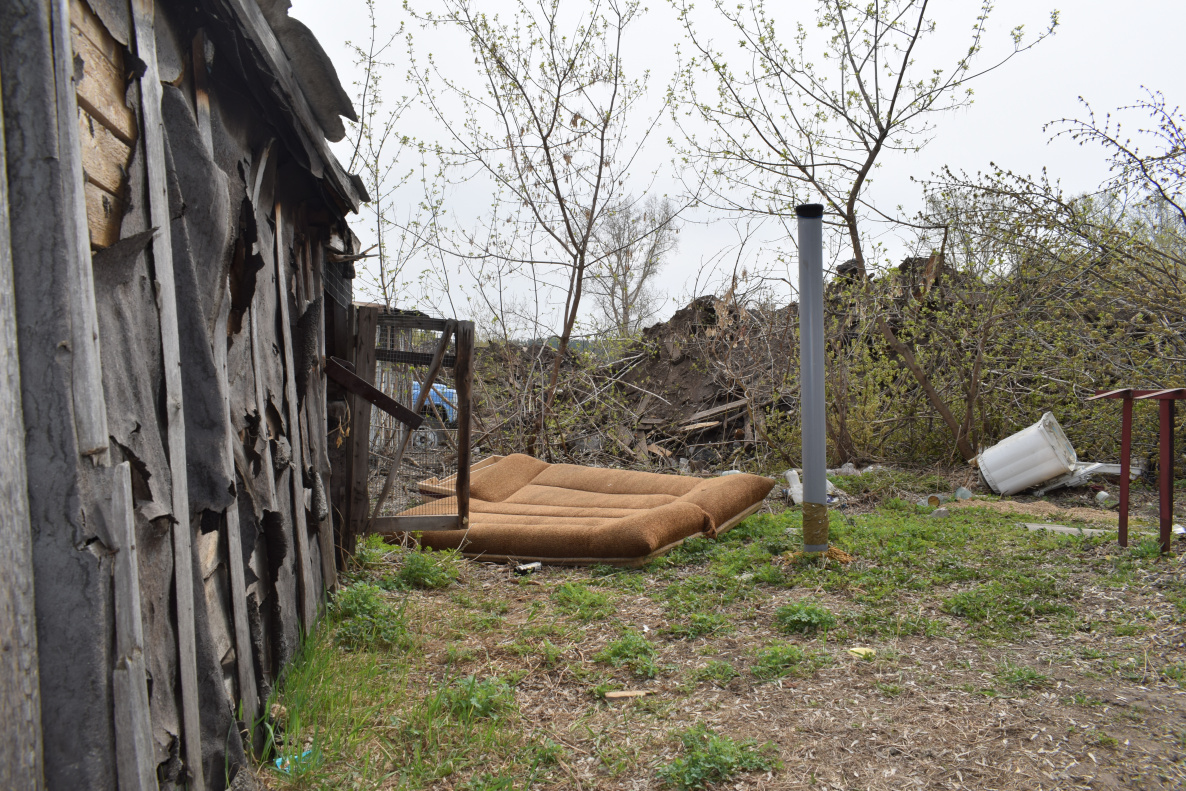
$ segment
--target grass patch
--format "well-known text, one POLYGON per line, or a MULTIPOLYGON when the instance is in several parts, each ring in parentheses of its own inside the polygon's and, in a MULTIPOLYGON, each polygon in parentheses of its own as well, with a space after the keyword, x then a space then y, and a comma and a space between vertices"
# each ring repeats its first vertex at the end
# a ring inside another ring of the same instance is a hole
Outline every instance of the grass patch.
POLYGON ((1031 668, 1013 663, 1005 660, 999 666, 995 678, 1001 683, 1016 687, 1031 689, 1049 685, 1049 677, 1031 668))
POLYGON ((454 717, 463 722, 471 722, 476 719, 497 717, 513 705, 513 691, 505 681, 499 678, 493 678, 480 680, 472 675, 452 682, 442 689, 440 693, 446 708, 454 717))
POLYGON ((446 588, 459 578, 458 557, 454 551, 411 550, 403 553, 401 565, 394 578, 400 588, 409 589, 435 590, 446 588))
POLYGON ((613 614, 614 610, 610 596, 603 592, 594 590, 580 583, 562 583, 552 592, 552 599, 560 610, 581 620, 588 621, 606 618, 613 614))
POLYGON ((701 724, 678 734, 684 749, 684 755, 658 770, 658 775, 665 783, 678 789, 704 789, 710 785, 725 781, 743 772, 770 771, 781 765, 776 757, 776 749, 772 743, 759 744, 752 740, 737 741, 727 736, 717 734, 701 724))
POLYGON ((329 613, 337 644, 347 651, 371 650, 385 648, 406 648, 412 643, 404 613, 404 603, 397 606, 386 598, 384 590, 370 583, 360 582, 343 588, 336 593, 330 603, 329 613))
POLYGON ((982 636, 1001 637, 1020 637, 1026 634, 1025 627, 1038 618, 1057 615, 1074 616, 1074 609, 1059 599, 1073 597, 1074 593, 1049 577, 1018 574, 1004 579, 995 579, 945 599, 941 607, 945 612, 963 618, 975 625, 975 631, 982 636))
POLYGON ((690 639, 730 631, 732 627, 727 616, 720 613, 693 612, 681 622, 669 626, 665 631, 670 636, 685 639, 690 639))
POLYGON ((800 601, 777 608, 774 619, 776 627, 785 634, 809 634, 821 631, 828 631, 836 626, 836 617, 826 608, 808 601, 800 601))
POLYGON ((620 638, 610 643, 593 657, 598 661, 609 664, 614 667, 627 667, 638 677, 653 678, 660 673, 660 667, 654 662, 659 650, 639 632, 629 630, 620 638))
POLYGON ((689 678, 693 683, 710 682, 722 687, 741 674, 729 663, 721 660, 709 660, 704 666, 694 669, 690 674, 689 678))
POLYGON ((799 646, 788 643, 773 643, 759 650, 749 671, 756 678, 762 680, 771 680, 788 676, 803 677, 813 675, 816 671, 832 662, 831 657, 821 652, 804 650, 799 646))

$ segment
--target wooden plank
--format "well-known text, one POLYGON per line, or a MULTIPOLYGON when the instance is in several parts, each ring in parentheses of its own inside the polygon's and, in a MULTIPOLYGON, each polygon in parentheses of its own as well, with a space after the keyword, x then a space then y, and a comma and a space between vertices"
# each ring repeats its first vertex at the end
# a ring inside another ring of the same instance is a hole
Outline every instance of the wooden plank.
POLYGON ((125 187, 127 176, 127 169, 132 153, 131 147, 117 137, 106 127, 82 108, 79 108, 78 120, 83 170, 87 181, 101 187, 114 195, 120 195, 125 187))
MULTIPOLYGON (((337 589, 336 551, 334 545, 332 508, 329 477, 327 395, 327 380, 323 364, 318 364, 315 373, 315 383, 309 388, 315 399, 310 415, 317 448, 313 466, 315 474, 320 477, 327 507, 332 512, 318 524, 319 545, 321 550, 322 572, 327 590, 337 589)), ((329 298, 324 293, 322 282, 322 245, 307 242, 307 261, 309 265, 310 293, 321 298, 322 314, 317 339, 318 363, 326 358, 326 345, 325 330, 329 298)))
POLYGON ((332 357, 326 361, 326 374, 349 392, 365 400, 402 423, 411 430, 419 428, 423 422, 423 417, 399 403, 348 369, 342 361, 332 357))
POLYGON ((206 791, 201 745, 196 657, 195 612, 192 542, 188 496, 185 426, 176 289, 174 279, 163 131, 162 94, 155 47, 154 0, 130 0, 137 55, 146 67, 139 81, 144 122, 144 143, 150 223, 157 231, 152 246, 161 328, 161 340, 165 388, 164 396, 172 489, 174 576, 183 739, 185 762, 195 791, 206 791))
POLYGON ((447 323, 446 319, 404 314, 381 312, 379 316, 379 326, 403 329, 415 329, 434 332, 444 332, 447 323))
MULTIPOLYGON (((413 411, 418 414, 423 407, 431 392, 443 360, 456 324, 453 320, 448 320, 432 362, 413 405, 413 411)), ((382 490, 374 506, 370 519, 370 523, 379 515, 395 481, 402 459, 411 436, 411 432, 406 430, 401 433, 401 439, 382 490)))
POLYGON ((126 143, 133 143, 136 138, 137 124, 134 112, 127 106, 125 95, 127 87, 126 73, 122 66, 122 57, 115 51, 115 62, 108 58, 103 48, 82 32, 72 18, 71 41, 75 54, 83 60, 82 78, 75 86, 78 103, 126 143))
POLYGON ((78 108, 73 82, 75 69, 69 30, 68 0, 55 0, 52 7, 58 143, 58 153, 61 161, 62 189, 69 227, 67 238, 73 243, 69 258, 70 280, 64 285, 69 291, 71 314, 71 356, 75 429, 80 454, 93 457, 96 462, 103 463, 107 460, 108 431, 101 372, 101 359, 89 236, 87 225, 87 201, 84 191, 84 175, 77 122, 78 108))
POLYGON ((688 418, 688 423, 693 424, 746 407, 749 402, 745 399, 731 402, 696 413, 688 418))
POLYGON ((287 257, 284 245, 284 211, 281 203, 277 201, 274 207, 275 233, 275 261, 281 331, 285 370, 285 388, 293 469, 291 474, 292 506, 298 565, 302 582, 301 603, 305 631, 311 631, 316 621, 319 595, 314 586, 308 536, 303 478, 304 469, 300 431, 300 420, 295 382, 295 359, 293 353, 287 289, 288 276, 287 257))
POLYGON ((0 105, 0 455, 6 462, 0 465, 0 585, 0 630, 5 649, 0 651, 0 788, 39 790, 44 787, 39 675, 34 598, 34 585, 25 447, 25 430, 23 422, 8 199, 7 172, 3 109, 0 105))
POLYGON ((706 421, 678 427, 676 431, 680 433, 687 433, 699 431, 719 426, 721 425, 721 421, 706 421))
POLYGON ((457 363, 454 369, 454 379, 457 396, 457 449, 458 453, 457 494, 458 512, 462 526, 469 527, 471 463, 473 358, 475 345, 475 333, 473 321, 458 322, 456 337, 457 363))
POLYGON ((444 514, 442 515, 405 516, 397 516, 379 517, 373 520, 369 532, 379 534, 387 534, 405 532, 438 531, 461 529, 460 515, 454 514, 444 514))
MULTIPOLYGON (((368 486, 369 473, 370 403, 355 393, 351 399, 351 458, 350 507, 348 532, 344 537, 348 552, 353 552, 355 537, 362 532, 367 519, 370 502, 368 486)), ((366 383, 373 383, 375 379, 376 360, 374 356, 378 309, 360 305, 356 310, 355 359, 355 371, 366 383)))
MULTIPOLYGON (((376 348, 376 359, 380 361, 417 366, 430 366, 434 355, 426 353, 401 350, 396 350, 381 348, 376 348)), ((456 364, 456 355, 446 355, 442 364, 447 368, 453 368, 456 364)))
MULTIPOLYGON (((235 644, 236 664, 242 719, 253 732, 259 709, 258 691, 255 683, 254 660, 247 609, 247 598, 244 560, 238 508, 238 491, 236 497, 226 511, 226 543, 235 644)), ((238 440, 233 425, 226 343, 221 340, 222 333, 218 333, 214 346, 216 363, 228 418, 227 444, 228 458, 234 459, 234 443, 238 440)), ((216 328, 225 332, 229 321, 231 284, 228 277, 225 295, 216 328)))
POLYGON ((83 187, 85 199, 88 234, 88 243, 90 247, 100 249, 108 247, 119 241, 121 223, 124 210, 123 202, 118 198, 94 183, 87 181, 83 187))
POLYGON ((157 788, 156 768, 146 670, 138 560, 130 463, 124 462, 113 468, 111 507, 112 517, 111 531, 116 542, 114 561, 114 599, 116 647, 113 675, 114 717, 119 785, 121 791, 146 791, 157 788))

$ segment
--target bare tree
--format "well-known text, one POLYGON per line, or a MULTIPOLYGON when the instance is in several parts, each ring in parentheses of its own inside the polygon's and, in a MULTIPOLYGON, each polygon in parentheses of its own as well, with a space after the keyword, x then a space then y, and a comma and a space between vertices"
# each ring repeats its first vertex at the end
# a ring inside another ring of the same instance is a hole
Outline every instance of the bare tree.
POLYGON ((580 310, 586 276, 599 257, 596 233, 616 205, 638 152, 654 124, 653 118, 638 135, 628 130, 627 121, 644 95, 644 80, 628 78, 622 62, 623 33, 642 11, 633 0, 597 0, 578 11, 555 0, 519 1, 508 21, 485 14, 474 0, 443 0, 443 12, 411 13, 426 25, 456 29, 467 37, 478 77, 458 76, 459 58, 439 59, 431 55, 411 73, 428 108, 447 131, 447 141, 437 148, 448 173, 457 179, 488 181, 494 196, 490 211, 472 232, 462 232, 441 243, 462 259, 492 264, 500 275, 517 268, 530 272, 533 283, 557 287, 563 295, 558 349, 536 411, 535 432, 526 443, 531 453, 554 401, 560 369, 580 310))
MULTIPOLYGON (((822 200, 836 229, 847 236, 860 280, 868 278, 862 223, 870 214, 885 217, 864 197, 869 177, 884 151, 916 151, 931 139, 935 114, 969 105, 972 99, 969 82, 997 68, 1054 32, 1058 13, 1034 42, 1025 43, 1021 26, 1011 30, 1012 48, 1006 56, 976 69, 992 4, 986 0, 982 5, 964 54, 947 70, 925 69, 918 61, 920 43, 936 34, 926 0, 821 0, 816 21, 825 34, 820 58, 809 46, 808 27, 800 23, 789 38, 782 37, 762 0, 746 4, 714 0, 714 6, 738 44, 742 70, 694 24, 690 0, 672 0, 682 19, 693 54, 672 94, 708 136, 684 122, 691 159, 709 162, 721 179, 715 203, 728 209, 789 219, 797 203, 822 200), (706 95, 701 79, 706 76, 715 88, 706 95)), ((976 454, 959 422, 914 356, 884 318, 877 318, 878 331, 910 371, 948 427, 961 454, 968 460, 976 454)), ((851 450, 842 424, 839 453, 845 458, 851 450)), ((685 113, 675 112, 672 116, 681 123, 685 113)))
POLYGON ((640 206, 628 196, 618 208, 609 212, 595 234, 600 259, 591 272, 588 288, 600 310, 606 323, 619 337, 626 338, 640 331, 644 323, 654 317, 663 297, 654 284, 666 258, 677 246, 676 209, 667 197, 651 196, 640 206))

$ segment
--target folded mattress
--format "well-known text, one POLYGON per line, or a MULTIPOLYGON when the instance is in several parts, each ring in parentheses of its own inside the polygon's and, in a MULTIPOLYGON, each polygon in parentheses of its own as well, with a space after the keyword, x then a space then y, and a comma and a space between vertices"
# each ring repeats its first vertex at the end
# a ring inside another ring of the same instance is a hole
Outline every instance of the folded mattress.
MULTIPOLYGON (((467 556, 499 560, 539 560, 547 563, 637 565, 670 550, 691 536, 718 536, 758 509, 776 481, 761 476, 741 474, 705 479, 684 476, 547 463, 523 454, 513 454, 471 473, 469 529, 423 532, 421 545, 437 549, 459 549, 467 556)), ((401 512, 400 517, 442 512, 452 497, 401 512)))

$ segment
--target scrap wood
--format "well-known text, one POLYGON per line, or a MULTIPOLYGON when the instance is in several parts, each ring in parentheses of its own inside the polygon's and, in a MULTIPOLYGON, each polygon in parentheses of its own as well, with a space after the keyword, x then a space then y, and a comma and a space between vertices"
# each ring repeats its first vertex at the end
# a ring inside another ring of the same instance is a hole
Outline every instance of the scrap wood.
POLYGON ((640 698, 652 694, 648 691, 642 690, 623 690, 617 691, 605 692, 605 700, 618 700, 625 699, 640 698))

